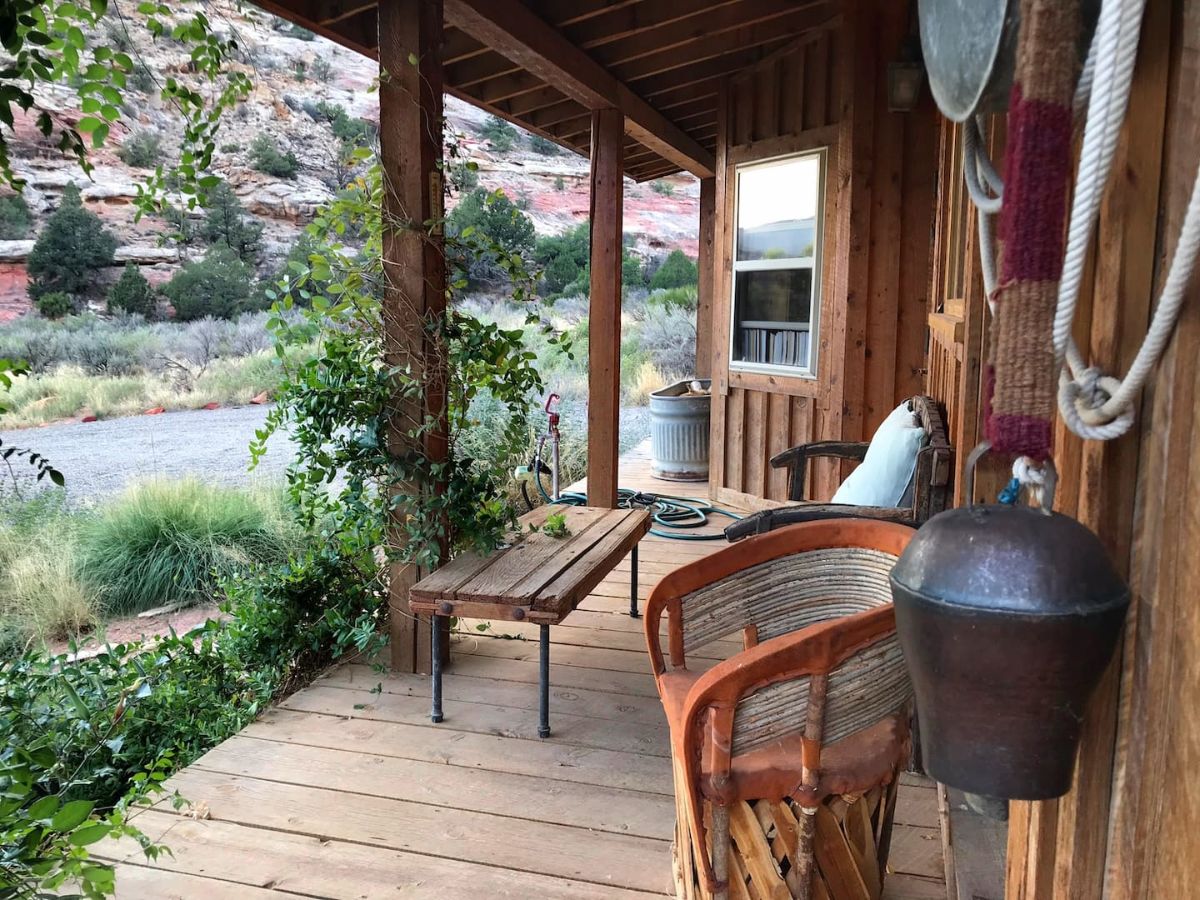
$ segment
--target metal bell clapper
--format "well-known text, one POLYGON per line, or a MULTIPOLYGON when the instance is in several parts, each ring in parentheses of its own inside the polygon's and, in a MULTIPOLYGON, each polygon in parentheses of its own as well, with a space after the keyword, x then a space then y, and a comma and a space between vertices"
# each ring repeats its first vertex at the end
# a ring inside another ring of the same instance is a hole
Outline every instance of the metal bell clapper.
MULTIPOLYGON (((1017 505, 968 505, 933 516, 918 532, 893 569, 891 579, 898 633, 915 691, 923 763, 932 778, 967 792, 1010 799, 1033 800, 1054 798, 1068 792, 1087 701, 1114 652, 1130 599, 1129 587, 1117 576, 1099 539, 1078 521, 1053 511, 1054 471, 1049 462, 1041 509, 1017 505)), ((965 471, 968 498, 972 497, 975 465, 989 447, 985 442, 972 452, 965 471)))

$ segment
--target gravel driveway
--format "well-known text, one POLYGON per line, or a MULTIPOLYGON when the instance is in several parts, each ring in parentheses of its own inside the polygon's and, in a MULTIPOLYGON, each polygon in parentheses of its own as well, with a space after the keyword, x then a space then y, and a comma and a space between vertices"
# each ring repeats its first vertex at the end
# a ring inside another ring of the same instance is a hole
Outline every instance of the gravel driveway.
MULTIPOLYGON (((273 435, 267 452, 253 472, 248 471, 250 442, 267 417, 269 406, 250 406, 209 411, 181 411, 84 423, 74 422, 0 433, 5 445, 10 443, 42 453, 65 475, 68 500, 75 503, 119 492, 132 481, 155 477, 173 479, 194 476, 205 481, 242 485, 281 479, 291 455, 286 435, 273 435)), ((24 493, 32 482, 21 463, 14 464, 24 493)))
MULTIPOLYGON (((248 471, 250 442, 267 417, 269 407, 250 406, 209 411, 181 411, 84 423, 74 422, 0 433, 3 443, 29 448, 45 455, 65 475, 68 502, 78 503, 117 493, 132 481, 155 477, 172 479, 193 476, 203 480, 238 485, 281 480, 292 455, 286 435, 275 434, 269 442, 268 451, 254 471, 248 471)), ((648 435, 648 412, 646 408, 621 409, 621 450, 637 444, 648 435)), ((24 463, 14 463, 25 496, 34 483, 24 463)), ((573 419, 564 427, 585 428, 587 423, 573 419)))

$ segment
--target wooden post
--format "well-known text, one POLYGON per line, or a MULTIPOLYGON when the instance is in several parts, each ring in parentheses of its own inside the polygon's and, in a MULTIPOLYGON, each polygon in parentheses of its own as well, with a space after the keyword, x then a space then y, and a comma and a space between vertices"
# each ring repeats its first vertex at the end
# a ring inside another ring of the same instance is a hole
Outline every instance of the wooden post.
POLYGON ((617 497, 621 323, 621 279, 623 187, 622 156, 624 137, 624 117, 620 110, 607 108, 593 111, 591 129, 591 174, 589 349, 588 466, 587 484, 589 505, 615 509, 617 497))
MULTIPOLYGON (((442 189, 440 163, 442 156, 443 77, 440 57, 443 25, 441 0, 394 0, 378 5, 380 81, 380 157, 383 174, 384 355, 388 366, 409 368, 425 379, 424 399, 397 395, 390 408, 387 439, 390 453, 399 455, 419 450, 434 459, 445 459, 448 445, 445 423, 446 361, 443 349, 431 338, 426 325, 444 314, 446 303, 445 249, 440 231, 431 232, 425 223, 442 219, 442 189), (439 422, 424 438, 424 447, 414 447, 412 433, 428 416, 439 422)), ((393 564, 389 588, 391 663, 395 671, 430 671, 430 632, 427 620, 419 624, 408 609, 408 591, 421 575, 416 566, 393 564)), ((399 522, 405 511, 397 509, 389 528, 389 544, 394 548, 403 538, 399 522)), ((405 493, 418 493, 418 486, 405 486, 405 493)))
POLYGON ((699 378, 710 377, 713 365, 713 340, 714 328, 713 315, 716 278, 715 235, 716 177, 700 179, 698 273, 696 327, 696 352, 695 375, 699 378))

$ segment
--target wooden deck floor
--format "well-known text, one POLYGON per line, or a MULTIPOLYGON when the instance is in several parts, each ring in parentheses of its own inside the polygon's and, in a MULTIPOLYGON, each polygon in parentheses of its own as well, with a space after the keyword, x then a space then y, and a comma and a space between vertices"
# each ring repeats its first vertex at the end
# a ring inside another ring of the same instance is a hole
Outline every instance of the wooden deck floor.
MULTIPOLYGON (((149 809, 138 816, 139 827, 173 851, 150 864, 133 845, 112 847, 120 899, 271 900, 288 896, 320 898, 560 898, 574 900, 641 900, 673 894, 669 852, 674 820, 667 731, 646 661, 640 623, 628 616, 628 559, 552 635, 551 739, 536 739, 537 644, 530 629, 509 622, 456 635, 445 685, 445 722, 435 726, 428 721, 429 684, 423 676, 379 674, 367 665, 343 665, 294 695, 172 778, 168 786, 193 803, 191 810, 149 809)), ((891 900, 940 900, 946 896, 935 788, 930 782, 905 776, 900 789, 885 896, 891 900)), ((643 599, 664 572, 725 545, 721 542, 688 543, 649 536, 641 545, 639 591, 643 599)), ((623 459, 622 485, 677 494, 681 486, 652 479, 641 447, 623 459)), ((715 658, 736 648, 731 644, 709 652, 715 658)))

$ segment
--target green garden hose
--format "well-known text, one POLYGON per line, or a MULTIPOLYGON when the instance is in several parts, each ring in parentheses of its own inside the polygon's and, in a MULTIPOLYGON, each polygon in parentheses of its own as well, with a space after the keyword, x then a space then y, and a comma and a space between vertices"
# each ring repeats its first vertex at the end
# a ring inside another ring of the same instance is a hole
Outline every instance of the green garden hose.
MULTIPOLYGON (((720 515, 735 520, 742 519, 741 515, 713 505, 705 500, 680 496, 636 491, 626 488, 618 488, 618 508, 644 508, 650 511, 652 521, 661 528, 651 528, 649 533, 660 537, 690 541, 725 540, 725 534, 697 534, 690 531, 708 525, 709 515, 720 515)), ((546 502, 575 506, 587 505, 587 494, 580 492, 568 491, 561 494, 559 500, 553 500, 547 492, 538 471, 535 466, 534 475, 539 491, 546 502)))

